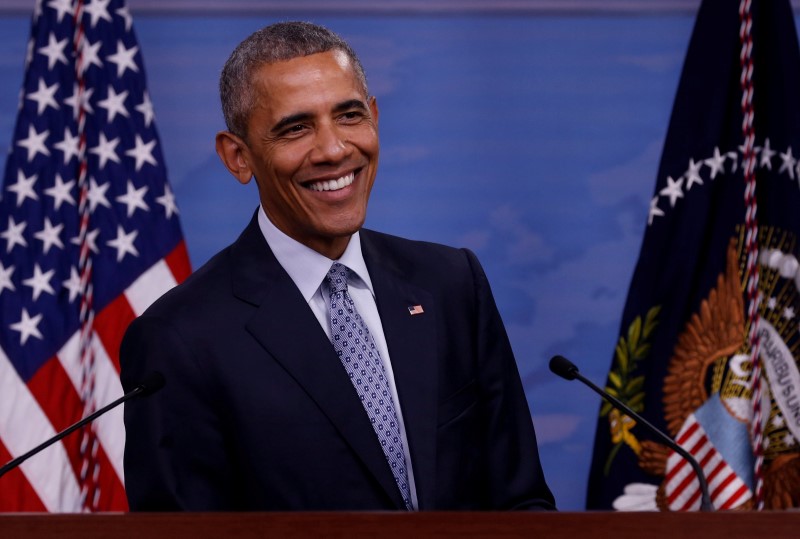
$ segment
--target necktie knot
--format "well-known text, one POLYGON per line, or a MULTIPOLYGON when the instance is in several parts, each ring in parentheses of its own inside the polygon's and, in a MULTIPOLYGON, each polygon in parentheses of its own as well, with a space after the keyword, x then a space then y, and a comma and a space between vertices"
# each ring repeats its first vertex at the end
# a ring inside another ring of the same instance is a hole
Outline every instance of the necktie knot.
POLYGON ((347 291, 347 284, 348 274, 350 269, 338 262, 334 262, 331 267, 326 276, 331 294, 347 291))

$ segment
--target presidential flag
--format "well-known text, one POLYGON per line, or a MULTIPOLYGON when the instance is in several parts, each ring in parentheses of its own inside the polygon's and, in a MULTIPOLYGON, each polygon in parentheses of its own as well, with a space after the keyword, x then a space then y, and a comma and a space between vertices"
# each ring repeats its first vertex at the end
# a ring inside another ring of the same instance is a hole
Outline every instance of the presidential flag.
MULTIPOLYGON (((640 256, 632 279, 606 388, 671 436, 698 460, 708 482, 712 502, 718 509, 783 508, 800 506, 800 343, 800 281, 798 237, 800 231, 800 54, 793 14, 788 0, 704 0, 698 12, 674 105, 646 225, 640 256)), ((587 499, 589 509, 646 510, 697 510, 700 505, 699 483, 690 466, 630 418, 603 404, 600 412, 587 499)))
MULTIPOLYGON (((188 275, 189 262, 179 223, 175 197, 168 183, 160 142, 155 128, 153 106, 146 88, 142 54, 133 31, 131 16, 123 0, 45 0, 36 3, 14 138, 6 161, 0 218, 0 463, 19 455, 120 395, 118 348, 128 323, 164 292, 188 275)), ((0 477, 0 511, 126 511, 122 462, 125 437, 121 407, 0 477)))

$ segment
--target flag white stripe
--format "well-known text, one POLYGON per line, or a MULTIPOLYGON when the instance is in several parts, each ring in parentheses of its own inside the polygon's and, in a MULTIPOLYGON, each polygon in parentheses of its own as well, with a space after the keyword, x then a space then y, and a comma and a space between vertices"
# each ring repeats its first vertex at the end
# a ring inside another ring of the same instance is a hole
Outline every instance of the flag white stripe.
MULTIPOLYGON (((21 455, 56 434, 48 418, 9 360, 4 351, 0 348, 0 393, 6 403, 14 403, 13 407, 2 407, 5 412, 0 417, 0 439, 12 455, 21 455)), ((64 446, 59 441, 21 465, 21 470, 46 509, 50 512, 75 512, 80 510, 79 487, 64 446)))
MULTIPOLYGON (((125 441, 125 433, 123 417, 123 406, 119 406, 96 420, 95 425, 95 431, 120 481, 124 484, 123 460, 125 441)), ((98 408, 110 403, 124 395, 119 377, 111 359, 102 344, 99 338, 95 337, 94 344, 96 367, 95 397, 98 408)))
POLYGON ((157 299, 166 292, 175 286, 177 282, 167 263, 162 259, 147 270, 138 278, 134 281, 130 287, 125 291, 125 295, 135 314, 140 315, 157 299))
POLYGON ((718 505, 722 506, 742 487, 744 483, 732 472, 729 477, 733 475, 733 480, 714 498, 720 501, 719 502, 718 505))
MULTIPOLYGON (((153 301, 177 283, 167 264, 162 260, 143 273, 125 292, 125 296, 135 314, 140 314, 153 301), (131 303, 132 298, 137 305, 131 303)), ((123 407, 118 407, 97 420, 95 426, 95 432, 119 479, 124 485, 124 473, 123 462, 125 441, 124 412, 123 407)), ((107 351, 95 333, 93 340, 93 347, 95 355, 95 400, 97 409, 110 403, 123 395, 123 390, 115 367, 110 355, 119 351, 107 351)), ((78 330, 57 354, 58 359, 76 391, 80 395, 82 375, 79 351, 80 332, 78 330)))

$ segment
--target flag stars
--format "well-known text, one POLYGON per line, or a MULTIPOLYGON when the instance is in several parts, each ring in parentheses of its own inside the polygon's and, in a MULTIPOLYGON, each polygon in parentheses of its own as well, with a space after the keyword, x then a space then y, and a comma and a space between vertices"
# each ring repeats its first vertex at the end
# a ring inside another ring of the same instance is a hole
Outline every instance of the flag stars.
POLYGON ((16 290, 12 280, 12 276, 15 269, 13 265, 6 268, 0 261, 0 294, 7 289, 13 292, 16 290))
POLYGON ((64 134, 64 138, 60 141, 53 144, 54 148, 60 151, 64 154, 64 164, 67 165, 74 156, 80 158, 79 141, 79 136, 73 135, 69 127, 65 127, 64 134))
POLYGON ((771 149, 770 144, 769 138, 766 138, 763 148, 761 150, 761 156, 759 162, 760 167, 762 168, 766 167, 768 170, 772 170, 772 160, 777 152, 771 149))
POLYGON ((45 141, 49 135, 49 130, 45 130, 41 133, 37 132, 33 125, 28 125, 28 138, 19 140, 16 144, 27 149, 28 155, 27 159, 29 163, 40 153, 45 156, 49 156, 50 152, 45 145, 45 141))
MULTIPOLYGON (((97 238, 100 232, 99 228, 87 232, 85 240, 87 247, 90 251, 95 253, 99 253, 99 249, 97 246, 97 238)), ((71 239, 71 243, 80 247, 82 244, 82 239, 80 233, 79 235, 71 239)))
POLYGON ((178 209, 176 203, 175 197, 168 184, 165 184, 164 191, 164 195, 156 198, 156 202, 160 204, 164 207, 165 212, 168 219, 172 217, 173 214, 179 214, 178 209))
POLYGON ((32 297, 35 302, 43 292, 53 295, 56 293, 50 284, 50 280, 55 272, 54 268, 44 273, 41 269, 38 263, 34 265, 34 272, 33 276, 22 281, 23 285, 30 287, 32 290, 32 297))
POLYGON ((41 231, 34 233, 34 237, 42 241, 43 243, 43 253, 47 254, 50 248, 54 246, 63 249, 64 246, 60 238, 60 234, 64 227, 63 222, 57 225, 53 225, 48 217, 45 217, 44 223, 44 227, 41 231))
POLYGON ((84 8, 85 13, 91 17, 91 27, 94 28, 101 19, 109 22, 113 21, 108 11, 108 6, 111 0, 92 0, 90 3, 85 5, 84 8))
POLYGON ((64 103, 73 108, 73 118, 76 120, 82 107, 88 114, 92 114, 94 112, 90 101, 95 88, 87 88, 80 92, 78 85, 74 83, 73 90, 73 94, 69 97, 64 99, 64 103))
POLYGON ((704 163, 711 169, 710 174, 711 180, 715 179, 716 175, 721 172, 724 173, 724 164, 727 158, 725 154, 720 154, 719 147, 714 147, 714 153, 712 157, 704 160, 704 163))
POLYGON ((770 310, 774 310, 777 306, 777 298, 773 296, 771 296, 767 301, 767 308, 770 310))
POLYGON ((52 0, 46 5, 49 7, 57 11, 57 19, 58 23, 61 23, 64 15, 73 15, 72 0, 52 0))
POLYGON ((137 134, 135 137, 135 147, 125 152, 125 155, 135 158, 135 169, 138 173, 146 161, 149 164, 156 166, 157 162, 152 153, 156 143, 156 138, 147 143, 142 140, 141 136, 137 134))
POLYGON ((125 106, 124 101, 130 93, 126 90, 122 91, 121 93, 117 94, 113 86, 108 86, 108 94, 106 99, 98 101, 97 105, 102 108, 106 109, 108 116, 108 122, 111 123, 117 114, 119 114, 125 117, 129 117, 129 113, 125 106))
POLYGON ((658 196, 651 199, 648 217, 648 225, 652 225, 655 217, 663 216, 665 215, 664 211, 658 208, 658 196))
POLYGON ((149 207, 144 200, 144 197, 149 187, 145 186, 138 189, 135 188, 132 181, 128 179, 127 186, 127 192, 123 195, 116 197, 116 200, 121 203, 126 205, 127 209, 127 217, 131 217, 137 208, 145 211, 149 211, 149 207))
POLYGON ((71 205, 75 206, 75 201, 71 193, 72 188, 75 184, 75 179, 65 183, 58 172, 55 177, 55 185, 44 190, 45 194, 53 198, 55 210, 59 210, 62 203, 66 202, 71 205))
POLYGON ((10 252, 16 244, 27 248, 27 243, 23 235, 23 233, 27 225, 25 222, 16 223, 13 216, 9 216, 7 229, 0 234, 0 238, 6 239, 7 243, 6 253, 10 252))
POLYGON ((783 311, 782 315, 784 319, 790 320, 794 319, 796 315, 794 308, 790 306, 787 306, 783 311))
POLYGON ((134 58, 139 49, 138 46, 134 45, 128 50, 120 39, 117 43, 117 53, 107 56, 107 60, 117 65, 117 76, 122 77, 127 69, 129 69, 134 72, 138 72, 139 70, 135 62, 134 58))
MULTIPOLYGON (((758 154, 761 152, 762 148, 758 146, 753 146, 752 151, 752 155, 755 160, 759 159, 758 158, 758 154)), ((742 157, 745 157, 747 149, 747 144, 742 144, 738 146, 738 150, 742 157)))
POLYGON ((59 83, 55 83, 51 86, 47 86, 43 79, 41 77, 38 82, 38 88, 36 92, 29 93, 26 97, 26 99, 37 102, 37 114, 41 115, 46 109, 49 106, 56 110, 60 108, 54 96, 59 87, 59 83))
POLYGON ((729 151, 726 155, 729 160, 730 158, 731 164, 731 172, 734 173, 738 170, 739 158, 739 154, 735 151, 729 151))
POLYGON ((123 6, 115 11, 115 14, 122 18, 124 22, 126 31, 130 31, 132 26, 132 17, 127 7, 128 6, 123 6))
POLYGON ((703 181, 699 173, 700 170, 703 165, 703 161, 697 162, 690 158, 689 165, 687 170, 684 175, 687 181, 686 186, 687 191, 691 190, 691 187, 695 184, 703 185, 703 181))
POLYGON ((795 167, 798 162, 792 154, 792 148, 788 147, 785 153, 780 153, 780 157, 782 161, 779 171, 779 175, 787 171, 791 180, 795 180, 795 167))
POLYGON ((121 262, 127 253, 137 257, 139 256, 138 251, 134 245, 134 242, 138 234, 138 230, 134 230, 127 234, 121 225, 117 225, 117 238, 110 240, 106 243, 117 250, 117 262, 121 262))
POLYGON ((110 208, 111 206, 106 196, 106 193, 112 183, 108 182, 101 185, 96 182, 94 178, 90 178, 90 185, 87 194, 87 198, 90 205, 90 211, 94 212, 98 205, 110 208))
POLYGON ((37 52, 47 57, 48 65, 48 70, 52 70, 56 64, 60 62, 67 65, 68 63, 64 50, 68 42, 68 38, 57 41, 54 33, 50 33, 48 37, 48 44, 45 46, 37 49, 37 52))
POLYGON ((99 135, 99 140, 96 147, 90 148, 89 152, 98 156, 99 160, 99 168, 103 169, 109 160, 118 163, 122 162, 116 152, 116 148, 120 141, 120 137, 109 141, 106 137, 105 133, 101 132, 99 135))
POLYGON ((25 66, 26 72, 33 58, 33 55, 35 43, 32 37, 28 42, 26 47, 25 66))
POLYGON ((26 199, 38 200, 38 196, 34 189, 34 185, 39 177, 35 174, 30 177, 26 177, 22 170, 17 170, 17 182, 7 187, 8 190, 15 193, 17 198, 17 207, 20 207, 26 199))
POLYGON ((142 114, 144 118, 144 122, 146 127, 150 127, 150 125, 154 119, 154 111, 152 102, 147 91, 144 92, 143 102, 140 104, 135 106, 135 109, 142 114))
POLYGON ((103 63, 99 57, 99 50, 102 44, 102 40, 99 40, 94 43, 89 43, 87 38, 84 37, 82 41, 82 45, 80 49, 80 70, 83 75, 92 65, 96 65, 99 69, 103 67, 103 63))
POLYGON ((41 313, 33 317, 32 318, 24 307, 23 309, 20 321, 9 326, 11 329, 20 333, 20 342, 23 346, 31 336, 43 341, 43 337, 37 326, 41 321, 43 315, 41 313))
POLYGON ((70 269, 70 276, 68 280, 63 281, 63 285, 64 289, 68 290, 69 294, 69 302, 73 303, 78 296, 80 295, 81 291, 81 282, 80 275, 73 265, 70 269))
POLYGON ((683 198, 683 193, 682 189, 683 181, 682 177, 676 180, 669 176, 667 178, 667 186, 659 191, 659 194, 669 198, 671 208, 674 208, 678 198, 683 198))

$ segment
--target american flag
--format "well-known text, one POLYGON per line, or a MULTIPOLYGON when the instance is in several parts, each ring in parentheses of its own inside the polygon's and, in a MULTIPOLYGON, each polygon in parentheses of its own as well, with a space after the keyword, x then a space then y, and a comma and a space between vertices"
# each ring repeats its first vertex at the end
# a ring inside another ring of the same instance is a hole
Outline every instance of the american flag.
MULTIPOLYGON (((6 164, 0 214, 0 463, 25 452, 97 408, 120 396, 118 346, 129 322, 161 294, 186 277, 191 271, 173 193, 169 186, 144 73, 141 52, 133 32, 131 16, 123 0, 41 0, 36 3, 15 132, 6 164)), ((122 462, 125 435, 121 407, 95 422, 91 428, 69 436, 0 479, 0 511, 38 511, 65 512, 127 510, 122 462)))

